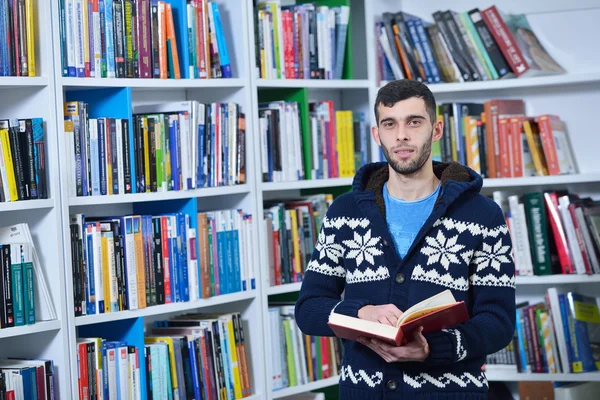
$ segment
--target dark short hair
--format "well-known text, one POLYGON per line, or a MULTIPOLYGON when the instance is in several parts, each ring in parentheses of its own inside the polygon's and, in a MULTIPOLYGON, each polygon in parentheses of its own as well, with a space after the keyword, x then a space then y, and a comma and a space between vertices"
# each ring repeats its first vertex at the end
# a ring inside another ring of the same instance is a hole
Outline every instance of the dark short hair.
POLYGON ((374 107, 374 111, 377 125, 379 124, 379 118, 378 107, 380 104, 387 107, 391 107, 398 102, 415 97, 423 99, 427 113, 428 113, 432 123, 434 123, 436 119, 436 101, 430 89, 424 84, 415 80, 405 79, 388 82, 386 85, 379 89, 374 107))

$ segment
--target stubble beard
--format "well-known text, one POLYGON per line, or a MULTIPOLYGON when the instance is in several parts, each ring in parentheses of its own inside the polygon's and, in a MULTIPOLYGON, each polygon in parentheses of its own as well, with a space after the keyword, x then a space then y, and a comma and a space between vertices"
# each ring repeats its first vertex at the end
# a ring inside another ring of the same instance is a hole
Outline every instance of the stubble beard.
POLYGON ((404 164, 403 162, 392 158, 393 152, 390 155, 390 150, 382 144, 382 150, 387 161, 393 170, 398 174, 408 176, 413 175, 420 171, 428 160, 431 154, 431 150, 433 134, 433 129, 431 134, 426 142, 421 147, 417 149, 418 156, 414 160, 404 164))

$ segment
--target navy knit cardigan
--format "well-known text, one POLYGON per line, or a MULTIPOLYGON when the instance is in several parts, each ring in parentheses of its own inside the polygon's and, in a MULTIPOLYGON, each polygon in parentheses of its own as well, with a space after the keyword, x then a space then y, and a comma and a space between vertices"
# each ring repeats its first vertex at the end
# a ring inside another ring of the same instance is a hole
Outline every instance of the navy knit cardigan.
POLYGON ((487 399, 488 382, 482 368, 486 356, 507 346, 513 337, 515 321, 515 270, 509 233, 501 209, 491 200, 480 194, 483 179, 473 171, 459 164, 434 162, 434 172, 443 185, 430 216, 420 231, 404 259, 398 255, 387 227, 382 189, 389 176, 388 163, 376 163, 363 166, 354 179, 352 191, 337 198, 330 207, 321 227, 318 242, 306 271, 295 313, 297 324, 306 335, 334 336, 327 324, 331 311, 355 317, 362 306, 394 303, 401 311, 446 289, 450 289, 456 299, 465 301, 471 319, 467 322, 445 330, 426 334, 431 353, 424 362, 387 363, 368 347, 354 341, 344 340, 344 353, 340 378, 340 398, 344 400, 363 399, 487 399))

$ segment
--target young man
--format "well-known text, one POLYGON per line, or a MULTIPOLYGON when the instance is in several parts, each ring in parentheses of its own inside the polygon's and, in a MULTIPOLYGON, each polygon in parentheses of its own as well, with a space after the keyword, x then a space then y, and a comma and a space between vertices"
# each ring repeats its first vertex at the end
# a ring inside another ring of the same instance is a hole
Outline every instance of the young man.
POLYGON ((436 120, 436 108, 434 96, 425 85, 411 80, 393 81, 380 89, 375 105, 376 127, 372 128, 373 139, 382 147, 387 163, 366 164, 355 176, 352 191, 336 199, 323 222, 316 247, 306 271, 295 313, 297 324, 306 335, 334 336, 327 323, 331 312, 394 325, 404 309, 449 288, 457 301, 465 300, 470 316, 470 321, 441 331, 423 334, 419 331, 411 342, 401 347, 394 347, 375 340, 344 341, 344 354, 340 379, 340 398, 345 400, 360 399, 487 399, 488 382, 481 369, 486 355, 497 351, 508 345, 513 336, 515 320, 515 269, 511 253, 511 241, 501 208, 480 193, 482 178, 469 168, 456 163, 432 162, 431 145, 442 137, 443 123, 436 120))

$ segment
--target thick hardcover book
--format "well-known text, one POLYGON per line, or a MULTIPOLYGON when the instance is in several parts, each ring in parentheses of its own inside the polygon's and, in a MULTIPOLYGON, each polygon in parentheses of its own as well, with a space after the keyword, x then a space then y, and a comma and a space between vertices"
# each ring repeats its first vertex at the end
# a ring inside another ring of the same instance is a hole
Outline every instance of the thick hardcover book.
POLYGON ((423 334, 442 330, 464 322, 470 319, 464 301, 457 302, 450 291, 446 290, 415 305, 402 314, 395 326, 387 325, 344 315, 333 312, 329 318, 328 324, 338 337, 351 340, 356 340, 360 337, 376 338, 396 346, 401 346, 411 341, 414 333, 419 327, 423 327, 423 334))

